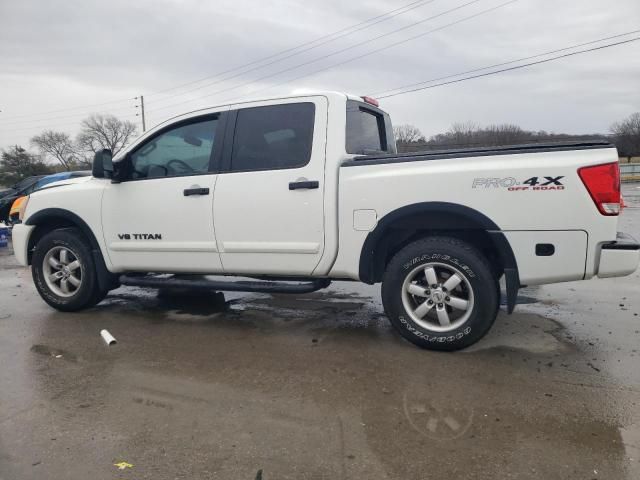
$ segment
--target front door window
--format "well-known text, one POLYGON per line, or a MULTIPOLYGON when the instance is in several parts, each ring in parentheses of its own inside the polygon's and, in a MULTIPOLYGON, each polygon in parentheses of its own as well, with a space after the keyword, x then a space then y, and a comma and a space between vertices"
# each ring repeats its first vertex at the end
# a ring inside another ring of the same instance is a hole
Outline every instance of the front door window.
POLYGON ((201 174, 208 172, 216 136, 217 118, 185 124, 161 133, 145 143, 131 154, 131 179, 157 178, 201 174))

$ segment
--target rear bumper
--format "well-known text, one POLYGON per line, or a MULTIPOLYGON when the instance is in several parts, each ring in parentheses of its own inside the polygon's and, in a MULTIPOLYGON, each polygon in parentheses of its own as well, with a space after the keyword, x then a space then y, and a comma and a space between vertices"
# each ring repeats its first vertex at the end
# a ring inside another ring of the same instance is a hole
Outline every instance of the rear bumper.
POLYGON ((634 238, 629 235, 619 232, 616 241, 604 244, 601 248, 600 258, 598 272, 598 277, 603 278, 624 276, 629 275, 636 271, 640 262, 640 245, 634 238))
POLYGON ((33 226, 22 224, 16 224, 12 230, 12 241, 14 254, 19 264, 24 266, 28 266, 28 244, 31 233, 35 226, 33 226))

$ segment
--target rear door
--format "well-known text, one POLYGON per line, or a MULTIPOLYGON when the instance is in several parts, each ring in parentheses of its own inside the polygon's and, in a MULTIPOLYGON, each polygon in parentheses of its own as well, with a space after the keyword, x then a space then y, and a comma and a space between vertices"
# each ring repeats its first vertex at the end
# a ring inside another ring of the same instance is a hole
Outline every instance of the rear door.
POLYGON ((227 138, 232 137, 232 141, 225 141, 224 166, 217 182, 214 203, 214 224, 224 270, 229 273, 262 274, 310 275, 320 260, 324 247, 324 211, 323 204, 327 109, 328 103, 326 97, 308 97, 289 102, 263 102, 233 107, 230 113, 227 138))

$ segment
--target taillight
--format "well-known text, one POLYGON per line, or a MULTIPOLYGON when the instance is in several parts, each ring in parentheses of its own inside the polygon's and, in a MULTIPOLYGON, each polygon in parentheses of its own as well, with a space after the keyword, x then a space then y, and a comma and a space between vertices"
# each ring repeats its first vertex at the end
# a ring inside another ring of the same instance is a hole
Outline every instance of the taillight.
POLYGON ((620 192, 620 181, 619 164, 618 166, 618 162, 580 168, 578 173, 598 209, 602 215, 613 216, 619 214, 621 197, 620 192))

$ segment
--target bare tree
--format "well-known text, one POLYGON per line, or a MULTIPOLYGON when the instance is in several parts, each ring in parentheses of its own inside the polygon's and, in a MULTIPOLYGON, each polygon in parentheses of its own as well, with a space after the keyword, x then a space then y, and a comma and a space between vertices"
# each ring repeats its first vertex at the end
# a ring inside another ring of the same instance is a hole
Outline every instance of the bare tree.
POLYGON ((137 129, 135 124, 129 121, 123 121, 112 115, 107 115, 95 114, 82 121, 82 128, 77 137, 77 144, 78 148, 86 152, 91 153, 99 151, 103 149, 110 149, 114 156, 124 148, 137 134, 137 129))
POLYGON ((610 128, 610 131, 614 134, 616 145, 621 155, 629 158, 633 156, 640 156, 640 112, 636 112, 625 119, 619 122, 614 123, 610 128))
POLYGON ((465 147, 488 147, 552 141, 566 141, 573 140, 578 141, 600 139, 604 136, 598 134, 590 135, 574 135, 550 133, 542 130, 537 132, 524 130, 516 124, 500 124, 483 127, 471 122, 453 124, 449 130, 445 133, 434 135, 423 145, 425 149, 441 149, 465 147))
POLYGON ((406 144, 411 143, 424 142, 425 140, 424 136, 418 128, 412 125, 408 124, 404 124, 402 125, 394 126, 393 131, 396 142, 400 144, 406 144))
POLYGON ((463 146, 472 145, 478 142, 478 133, 481 129, 481 127, 473 122, 468 121, 463 123, 459 122, 452 125, 448 132, 443 135, 450 143, 456 146, 463 146))
POLYGON ((522 128, 517 125, 511 124, 500 124, 498 125, 492 125, 479 131, 478 134, 482 142, 491 146, 510 145, 527 142, 532 138, 530 132, 525 132, 522 128))
POLYGON ((67 170, 71 169, 74 165, 78 163, 78 155, 74 144, 70 136, 63 132, 56 132, 51 130, 47 130, 42 133, 33 137, 30 142, 33 146, 37 147, 42 155, 46 157, 51 157, 62 165, 67 170))

